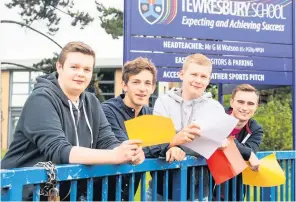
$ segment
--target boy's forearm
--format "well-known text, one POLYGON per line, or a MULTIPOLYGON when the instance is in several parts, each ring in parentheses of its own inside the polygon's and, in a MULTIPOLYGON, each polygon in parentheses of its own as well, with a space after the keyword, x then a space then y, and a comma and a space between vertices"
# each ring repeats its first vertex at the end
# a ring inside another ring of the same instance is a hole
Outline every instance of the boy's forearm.
POLYGON ((113 150, 93 149, 82 147, 73 146, 70 152, 69 161, 69 163, 76 164, 74 163, 81 164, 91 165, 100 164, 117 164, 117 161, 115 153, 113 150))

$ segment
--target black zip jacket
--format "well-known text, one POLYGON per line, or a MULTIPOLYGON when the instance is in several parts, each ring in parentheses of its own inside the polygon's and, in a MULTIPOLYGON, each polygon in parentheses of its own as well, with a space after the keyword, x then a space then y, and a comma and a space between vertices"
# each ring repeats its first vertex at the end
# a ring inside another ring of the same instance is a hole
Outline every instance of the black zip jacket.
MULTIPOLYGON (((243 127, 238 135, 234 140, 244 160, 248 161, 252 152, 256 153, 259 149, 259 145, 261 144, 262 140, 263 132, 262 128, 255 120, 251 118, 244 127, 243 127), (243 144, 242 141, 248 136, 246 135, 250 134, 250 137, 243 144)), ((242 174, 237 175, 236 188, 236 195, 233 199, 232 193, 233 189, 229 189, 229 201, 240 201, 243 196, 245 195, 246 191, 246 187, 244 184, 244 189, 243 193, 241 190, 241 186, 243 182, 242 179, 242 174)), ((232 108, 227 108, 225 113, 231 114, 232 110, 232 108)), ((229 180, 229 187, 232 187, 233 180, 229 180)))
MULTIPOLYGON (((125 95, 121 93, 121 95, 115 98, 110 99, 102 103, 102 107, 105 114, 117 139, 121 142, 125 141, 129 139, 127 133, 124 123, 124 121, 126 121, 135 118, 135 110, 125 105, 123 101, 125 95)), ((159 144, 161 145, 157 145, 149 147, 144 147, 143 149, 146 158, 157 158, 160 156, 165 156, 165 152, 166 152, 168 148, 168 144, 159 144)), ((149 107, 144 105, 139 113, 139 116, 144 115, 152 115, 153 113, 152 109, 149 107)))
MULTIPOLYGON (((126 121, 135 118, 135 110, 125 105, 123 101, 125 95, 121 93, 121 95, 115 98, 110 99, 106 101, 102 104, 102 107, 110 124, 111 124, 112 130, 116 136, 117 139, 121 142, 125 141, 129 139, 127 133, 124 123, 126 121)), ((157 145, 149 147, 144 147, 143 149, 146 158, 157 158, 160 156, 164 156, 168 148, 168 144, 160 144, 162 145, 157 145)), ((128 199, 128 193, 129 187, 128 182, 129 178, 127 176, 123 176, 122 179, 123 183, 122 184, 122 200, 127 201, 128 199)), ((152 109, 147 106, 143 106, 138 116, 145 115, 150 115, 153 113, 152 109)), ((134 185, 135 189, 135 193, 139 184, 140 178, 141 178, 140 174, 135 174, 135 183, 134 185)), ((116 182, 115 178, 109 177, 109 183, 110 189, 116 182)), ((116 200, 112 197, 109 193, 109 200, 116 200)), ((161 186, 163 185, 158 185, 161 186)))
MULTIPOLYGON (((245 126, 243 127, 238 135, 238 137, 234 140, 244 160, 248 161, 250 157, 252 150, 255 154, 259 149, 259 145, 260 145, 262 141, 263 131, 262 127, 253 119, 251 118, 245 126), (246 137, 249 133, 250 135, 250 136, 245 143, 242 143, 242 142, 246 137)), ((230 114, 232 110, 232 108, 227 108, 226 111, 226 113, 230 114)))

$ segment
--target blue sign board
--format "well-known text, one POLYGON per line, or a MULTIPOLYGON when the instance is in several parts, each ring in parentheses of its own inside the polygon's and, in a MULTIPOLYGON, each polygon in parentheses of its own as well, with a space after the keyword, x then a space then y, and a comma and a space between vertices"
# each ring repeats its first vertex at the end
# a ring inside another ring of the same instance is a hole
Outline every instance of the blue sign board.
MULTIPOLYGON (((229 56, 225 56, 207 55, 210 59, 213 65, 214 69, 230 69, 253 70, 276 71, 292 71, 292 58, 275 58, 255 57, 229 56)), ((181 54, 159 53, 148 53, 130 52, 130 59, 134 59, 140 56, 150 58, 157 66, 162 67, 181 67, 186 58, 188 54, 181 54)))
MULTIPOLYGON (((231 82, 231 83, 238 84, 243 83, 256 84, 279 85, 292 85, 292 72, 279 72, 257 71, 245 71, 225 70, 213 70, 211 77, 211 83, 221 84, 225 84, 231 82), (278 80, 279 77, 283 79, 278 80)), ((179 75, 181 68, 160 68, 158 71, 158 79, 167 82, 180 82, 179 75)))
POLYGON ((164 73, 171 68, 171 74, 177 75, 176 68, 180 68, 188 55, 196 53, 206 54, 211 60, 214 66, 211 83, 242 83, 278 85, 292 85, 293 65, 293 25, 293 0, 250 0, 241 1, 219 0, 134 0, 130 1, 126 0, 125 5, 124 62, 140 56, 149 58, 159 68, 158 81, 179 81, 179 79, 166 77, 164 73))
POLYGON ((167 38, 159 38, 137 37, 130 37, 130 50, 145 51, 155 51, 175 53, 187 53, 187 54, 196 52, 205 54, 218 55, 224 54, 225 55, 233 55, 252 56, 275 57, 279 57, 292 58, 292 45, 280 44, 259 43, 245 42, 214 41, 192 40, 177 39, 167 38))
MULTIPOLYGON (((213 71, 211 77, 211 83, 222 84, 234 84, 247 83, 255 85, 293 85, 293 98, 296 94, 295 74, 296 40, 296 6, 295 0, 125 0, 124 19, 124 62, 140 56, 149 58, 158 68, 158 81, 171 82, 179 82, 179 72, 186 57, 191 54, 201 53, 209 57, 213 64, 213 71)), ((296 144, 295 131, 296 123, 295 119, 296 108, 295 99, 293 99, 293 147, 295 150, 296 144)))
POLYGON ((127 9, 131 10, 129 22, 132 26, 130 28, 130 34, 137 35, 163 36, 192 38, 224 40, 258 42, 281 43, 292 44, 292 0, 249 0, 241 1, 219 0, 133 0, 128 3, 127 9))

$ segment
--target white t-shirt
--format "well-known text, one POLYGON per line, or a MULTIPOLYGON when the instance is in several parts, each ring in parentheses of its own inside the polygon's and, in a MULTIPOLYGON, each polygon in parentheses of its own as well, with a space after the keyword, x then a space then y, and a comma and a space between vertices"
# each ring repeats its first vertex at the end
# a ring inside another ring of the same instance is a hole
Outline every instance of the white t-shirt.
POLYGON ((80 102, 79 98, 76 102, 72 102, 73 104, 76 108, 77 110, 80 102))

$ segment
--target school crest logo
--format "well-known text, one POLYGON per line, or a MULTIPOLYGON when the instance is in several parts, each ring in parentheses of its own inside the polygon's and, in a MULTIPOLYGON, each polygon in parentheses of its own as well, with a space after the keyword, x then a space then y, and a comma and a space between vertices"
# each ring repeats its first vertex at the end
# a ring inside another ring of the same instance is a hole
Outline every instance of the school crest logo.
POLYGON ((157 23, 158 24, 168 24, 172 22, 176 16, 177 14, 177 0, 138 0, 139 4, 139 12, 143 19, 148 23, 152 25, 157 23))

